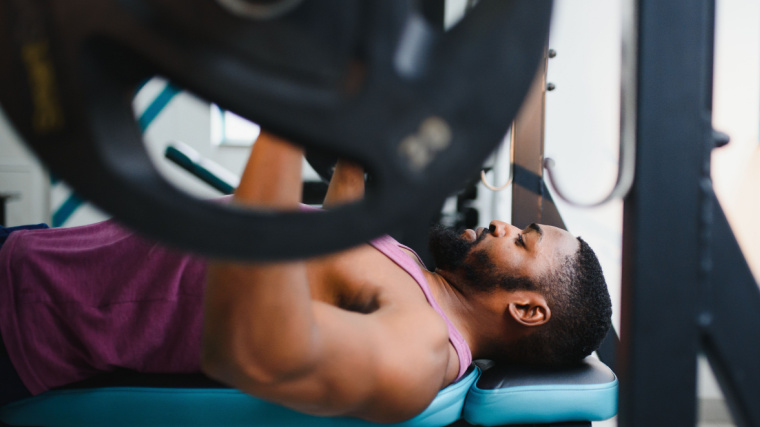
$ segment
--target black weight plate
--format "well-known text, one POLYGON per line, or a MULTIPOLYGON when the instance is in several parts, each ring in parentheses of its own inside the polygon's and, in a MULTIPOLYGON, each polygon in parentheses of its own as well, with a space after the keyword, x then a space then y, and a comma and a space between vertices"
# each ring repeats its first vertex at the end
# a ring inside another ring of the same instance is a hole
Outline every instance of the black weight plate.
POLYGON ((551 0, 483 0, 452 30, 444 32, 427 24, 411 1, 305 1, 283 17, 257 21, 237 16, 211 0, 0 0, 0 102, 17 130, 47 166, 88 199, 135 229, 168 243, 211 256, 265 259, 297 258, 342 249, 390 231, 412 216, 427 214, 476 169, 499 142, 516 113, 533 78, 547 38, 551 0), (140 80, 159 74, 181 86, 306 147, 342 155, 365 164, 373 179, 364 201, 323 214, 281 213, 245 210, 198 201, 169 185, 151 166, 130 108, 131 95, 140 80))

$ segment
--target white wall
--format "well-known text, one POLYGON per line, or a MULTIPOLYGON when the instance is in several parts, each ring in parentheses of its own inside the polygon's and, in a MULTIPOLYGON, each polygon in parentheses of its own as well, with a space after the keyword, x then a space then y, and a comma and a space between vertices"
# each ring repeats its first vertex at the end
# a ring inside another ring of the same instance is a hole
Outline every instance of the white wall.
POLYGON ((716 193, 726 212, 733 229, 756 277, 760 282, 760 230, 757 219, 760 213, 760 140, 758 136, 760 112, 760 4, 757 0, 720 0, 717 4, 717 29, 715 60, 714 110, 713 119, 714 127, 729 134, 731 138, 730 145, 712 152, 712 172, 716 193))

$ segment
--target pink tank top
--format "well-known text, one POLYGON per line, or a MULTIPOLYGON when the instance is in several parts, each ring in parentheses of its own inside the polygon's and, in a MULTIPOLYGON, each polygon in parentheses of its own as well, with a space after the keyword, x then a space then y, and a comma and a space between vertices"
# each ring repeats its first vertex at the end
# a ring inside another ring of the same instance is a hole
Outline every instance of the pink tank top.
MULTIPOLYGON (((81 227, 13 232, 0 251, 0 331, 11 359, 19 375, 31 393, 36 394, 85 379, 97 374, 123 368, 146 373, 193 373, 199 371, 204 287, 206 264, 201 258, 167 248, 136 235, 111 221, 81 227)), ((431 305, 447 323, 451 341, 459 356, 460 378, 472 361, 470 350, 462 337, 435 301, 417 263, 402 250, 399 243, 388 236, 371 242, 374 246, 405 270, 417 281, 431 305)))

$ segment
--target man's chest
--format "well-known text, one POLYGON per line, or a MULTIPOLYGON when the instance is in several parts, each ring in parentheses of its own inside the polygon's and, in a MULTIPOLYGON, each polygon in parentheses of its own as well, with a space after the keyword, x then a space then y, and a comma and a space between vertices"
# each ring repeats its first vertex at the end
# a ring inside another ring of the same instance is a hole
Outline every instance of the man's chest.
POLYGON ((335 254, 322 257, 309 261, 307 271, 313 299, 321 301, 351 311, 366 313, 371 313, 388 304, 419 304, 429 306, 418 282, 405 270, 385 255, 369 245, 362 246, 335 254))
MULTIPOLYGON (((409 322, 409 327, 426 331, 422 335, 429 339, 437 336, 443 339, 448 338, 448 331, 443 319, 435 312, 417 280, 406 270, 383 253, 368 244, 351 250, 310 261, 307 269, 313 299, 321 301, 350 311, 369 314, 384 309, 397 314, 401 312, 412 313, 416 321, 409 322)), ((448 362, 444 376, 442 387, 452 382, 458 374, 459 364, 456 350, 449 344, 446 348, 448 362)), ((405 253, 401 256, 410 257, 412 270, 417 267, 412 254, 405 253)), ((424 280, 424 274, 419 274, 420 280, 424 280)), ((382 315, 386 319, 390 316, 382 315)))

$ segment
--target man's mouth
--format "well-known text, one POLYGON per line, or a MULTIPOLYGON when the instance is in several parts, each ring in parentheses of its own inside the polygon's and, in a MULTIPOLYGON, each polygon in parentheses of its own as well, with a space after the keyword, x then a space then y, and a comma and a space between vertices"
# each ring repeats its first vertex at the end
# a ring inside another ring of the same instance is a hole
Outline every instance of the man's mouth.
POLYGON ((488 233, 488 229, 482 227, 478 227, 475 231, 476 238, 474 242, 476 244, 482 240, 486 237, 488 233))

